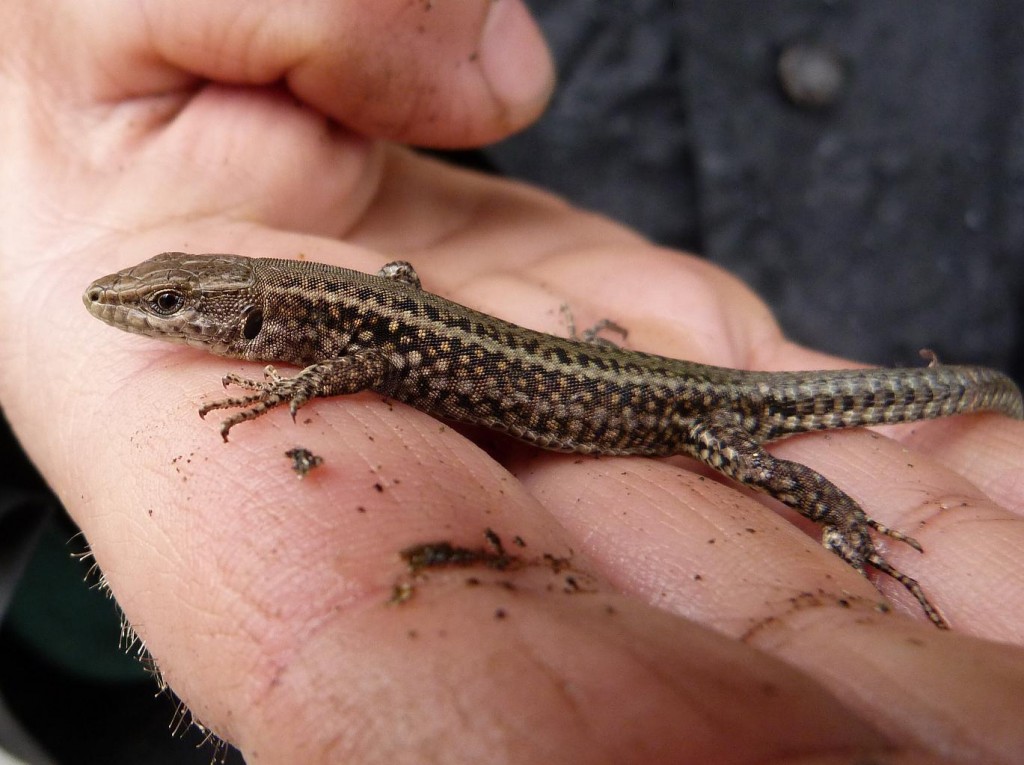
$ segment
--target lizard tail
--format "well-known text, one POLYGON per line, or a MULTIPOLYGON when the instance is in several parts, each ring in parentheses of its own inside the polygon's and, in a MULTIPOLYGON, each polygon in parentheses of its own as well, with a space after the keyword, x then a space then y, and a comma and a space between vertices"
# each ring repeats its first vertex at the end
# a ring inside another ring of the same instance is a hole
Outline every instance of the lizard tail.
POLYGON ((772 404, 775 412, 769 427, 773 433, 779 435, 815 430, 883 424, 893 424, 984 411, 1001 413, 1016 419, 1024 419, 1024 404, 1020 390, 1011 378, 996 370, 977 366, 938 365, 925 368, 910 368, 831 371, 819 380, 809 379, 806 372, 800 377, 786 373, 778 373, 772 404))

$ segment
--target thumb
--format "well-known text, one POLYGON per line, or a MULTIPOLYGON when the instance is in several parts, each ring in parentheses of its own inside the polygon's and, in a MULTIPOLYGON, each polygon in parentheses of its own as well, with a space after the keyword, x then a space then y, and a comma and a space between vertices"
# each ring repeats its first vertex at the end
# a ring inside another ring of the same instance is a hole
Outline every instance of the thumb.
MULTIPOLYGON (((264 86, 284 83, 301 101, 363 136, 437 147, 467 147, 496 141, 526 126, 540 114, 553 87, 553 67, 544 40, 521 0, 461 0, 455 3, 426 0, 317 0, 303 3, 260 0, 155 0, 140 4, 120 4, 99 15, 80 4, 62 5, 62 25, 77 41, 72 51, 51 51, 46 58, 67 69, 67 77, 52 77, 55 87, 79 91, 75 95, 106 102, 197 88, 207 81, 238 86, 264 86), (92 68, 75 59, 75 52, 94 63, 92 68)), ((39 38, 64 45, 65 37, 46 34, 51 15, 22 7, 23 21, 34 22, 39 38)))
POLYGON ((288 81, 295 92, 362 134, 414 144, 453 148, 489 144, 523 128, 537 118, 546 104, 555 83, 549 49, 521 0, 476 0, 472 2, 444 3, 395 1, 367 3, 356 1, 343 3, 330 33, 318 34, 312 49, 317 53, 290 74, 288 81))

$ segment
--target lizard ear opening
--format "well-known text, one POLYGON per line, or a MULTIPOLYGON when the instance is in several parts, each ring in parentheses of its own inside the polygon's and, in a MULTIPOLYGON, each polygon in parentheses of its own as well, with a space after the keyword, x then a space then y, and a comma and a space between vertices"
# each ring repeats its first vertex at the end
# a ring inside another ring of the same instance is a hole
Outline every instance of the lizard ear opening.
POLYGON ((242 329, 242 335, 244 339, 249 340, 255 339, 262 327, 263 321, 263 311, 255 306, 250 306, 244 310, 243 315, 244 322, 242 329))

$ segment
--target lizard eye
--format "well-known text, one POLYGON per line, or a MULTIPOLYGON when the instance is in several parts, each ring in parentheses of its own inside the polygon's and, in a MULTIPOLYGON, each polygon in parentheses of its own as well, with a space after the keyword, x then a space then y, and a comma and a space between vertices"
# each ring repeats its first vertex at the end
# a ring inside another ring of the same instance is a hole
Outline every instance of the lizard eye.
POLYGON ((173 290, 164 290, 154 295, 150 300, 150 305, 155 312, 162 315, 169 315, 174 313, 181 309, 184 304, 184 298, 182 294, 173 290))

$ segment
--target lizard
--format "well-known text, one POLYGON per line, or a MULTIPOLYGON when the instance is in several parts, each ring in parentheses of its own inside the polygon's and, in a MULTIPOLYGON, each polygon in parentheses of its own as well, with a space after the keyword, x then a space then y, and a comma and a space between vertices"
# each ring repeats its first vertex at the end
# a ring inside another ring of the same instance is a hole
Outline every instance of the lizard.
POLYGON ((875 546, 869 528, 922 552, 917 540, 870 517, 858 502, 824 476, 802 464, 774 457, 763 444, 797 433, 881 424, 895 424, 984 410, 1024 418, 1021 391, 1005 373, 983 367, 933 364, 919 368, 880 368, 778 372, 749 371, 707 365, 624 349, 607 342, 563 338, 518 326, 424 290, 414 267, 403 261, 388 263, 376 275, 309 261, 168 252, 92 282, 82 297, 90 314, 118 329, 197 347, 224 357, 295 365, 303 369, 291 378, 266 365, 262 381, 228 373, 222 382, 251 392, 206 403, 198 413, 237 407, 220 425, 225 442, 231 428, 287 402, 294 420, 297 410, 312 399, 372 390, 438 417, 497 430, 542 449, 593 455, 689 456, 735 481, 774 497, 821 526, 823 545, 865 576, 867 565, 893 578, 911 593, 933 625, 948 630, 949 624, 916 580, 891 565, 875 546))

